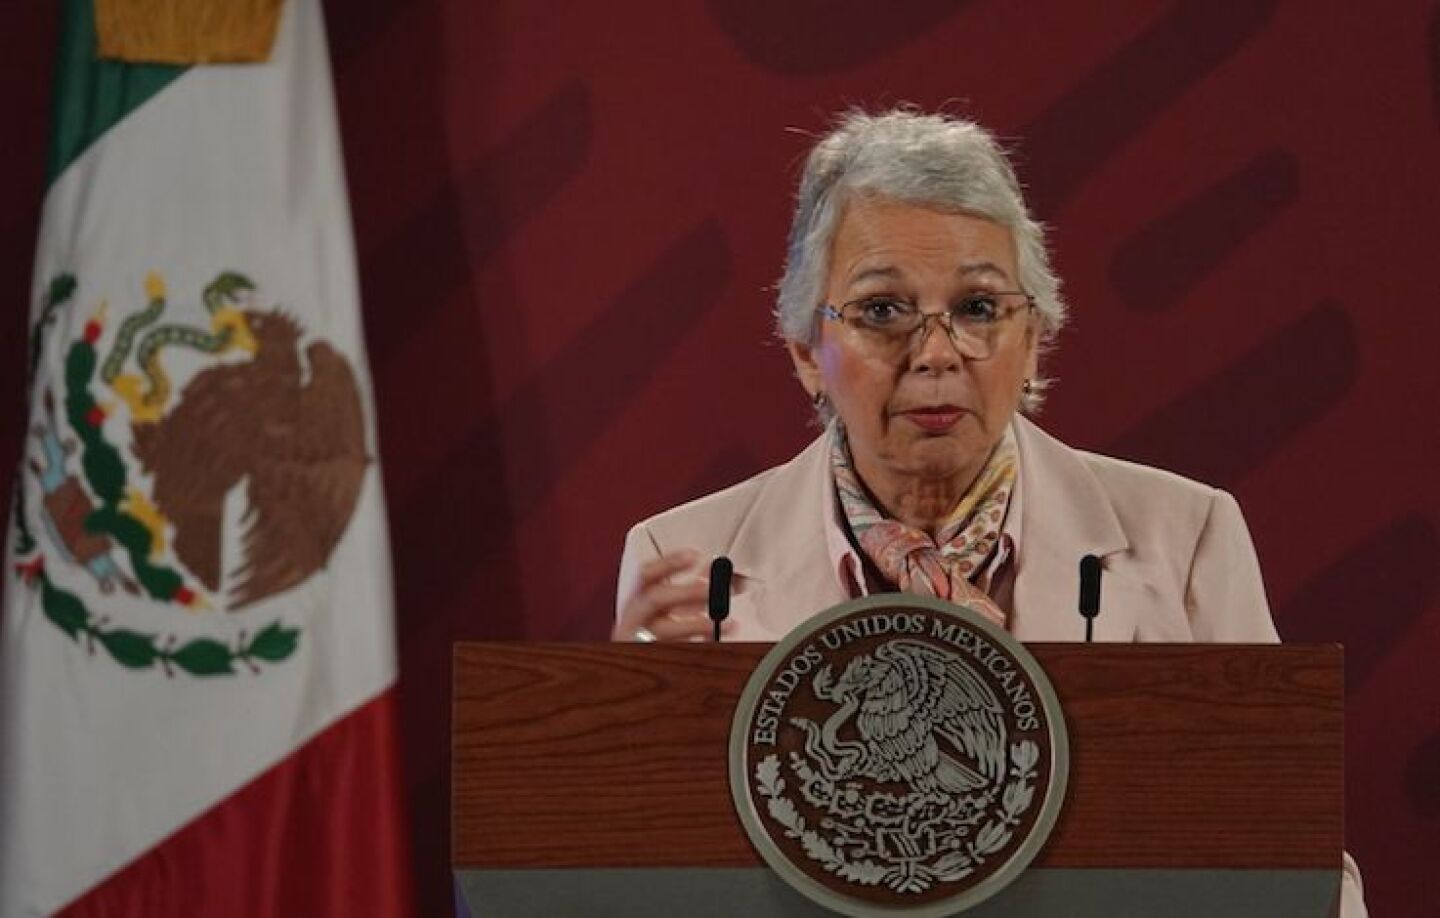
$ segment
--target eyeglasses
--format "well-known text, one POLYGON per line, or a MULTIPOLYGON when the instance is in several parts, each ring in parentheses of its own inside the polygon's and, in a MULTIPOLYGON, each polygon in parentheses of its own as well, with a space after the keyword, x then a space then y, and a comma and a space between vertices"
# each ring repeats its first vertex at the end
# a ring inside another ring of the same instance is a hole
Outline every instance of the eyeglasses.
POLYGON ((994 354, 1011 319, 1020 311, 1034 309, 1034 298, 1021 291, 971 293, 944 311, 932 313, 922 312, 916 304, 891 296, 871 296, 848 302, 839 307, 824 304, 815 310, 828 319, 842 321, 857 334, 866 347, 879 354, 896 357, 912 348, 917 330, 928 329, 929 320, 934 319, 944 326, 958 351, 971 359, 986 359, 994 354))

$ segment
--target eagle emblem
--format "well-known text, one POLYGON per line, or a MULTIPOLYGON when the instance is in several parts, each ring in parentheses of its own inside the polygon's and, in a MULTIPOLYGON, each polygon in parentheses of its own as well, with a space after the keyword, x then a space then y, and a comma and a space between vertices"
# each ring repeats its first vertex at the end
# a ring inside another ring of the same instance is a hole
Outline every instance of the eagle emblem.
POLYGON ((100 299, 76 340, 62 346, 56 373, 40 373, 44 344, 63 308, 74 308, 77 280, 64 274, 51 283, 32 334, 30 386, 40 396, 26 466, 31 478, 15 505, 19 573, 40 592, 46 615, 78 642, 103 647, 124 666, 212 675, 284 660, 295 649, 299 630, 277 621, 223 638, 148 631, 113 624, 126 598, 188 613, 239 612, 299 586, 326 566, 354 515, 370 464, 360 386, 350 361, 329 342, 309 335, 296 316, 260 302, 256 283, 241 273, 225 270, 202 288, 195 305, 174 307, 165 278, 153 272, 145 278, 143 305, 113 322, 108 301, 100 299), (106 614, 91 613, 86 594, 106 596, 106 614), (85 579, 65 584, 61 567, 85 571, 85 579))
POLYGON ((873 654, 862 654, 850 660, 837 682, 826 664, 815 676, 811 688, 818 698, 840 705, 821 727, 804 717, 793 721, 806 732, 805 752, 830 783, 863 778, 881 782, 907 782, 923 793, 966 794, 999 783, 1005 768, 1005 723, 998 699, 960 656, 914 640, 895 640, 879 646, 873 654), (858 740, 846 742, 840 735, 852 719, 858 740))
POLYGON ((152 498, 156 509, 174 531, 174 554, 208 591, 218 591, 222 576, 223 517, 227 498, 239 488, 244 490, 240 562, 232 574, 227 607, 236 610, 301 583, 324 566, 352 516, 369 459, 365 447, 364 417, 355 375, 348 361, 324 340, 301 347, 302 329, 297 320, 278 311, 249 309, 241 314, 253 347, 250 360, 213 366, 197 373, 182 390, 175 404, 156 420, 133 423, 133 451, 143 471, 153 476, 152 498))
POLYGON ((1048 833, 1063 798, 1066 750, 1063 721, 1046 677, 1020 645, 981 615, 934 599, 889 595, 853 601, 823 613, 777 646, 756 671, 737 712, 732 734, 732 786, 741 820, 764 858, 803 893, 842 913, 859 914, 875 907, 959 911, 993 894, 1029 862, 1048 833))

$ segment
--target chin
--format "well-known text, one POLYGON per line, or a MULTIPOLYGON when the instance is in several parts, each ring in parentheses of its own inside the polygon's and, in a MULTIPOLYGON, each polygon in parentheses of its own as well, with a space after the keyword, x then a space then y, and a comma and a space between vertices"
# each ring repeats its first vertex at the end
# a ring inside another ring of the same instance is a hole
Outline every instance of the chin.
POLYGON ((906 461, 900 463, 910 472, 924 478, 948 478, 970 468, 983 459, 986 450, 976 437, 952 434, 943 436, 927 436, 910 444, 906 452, 906 461))

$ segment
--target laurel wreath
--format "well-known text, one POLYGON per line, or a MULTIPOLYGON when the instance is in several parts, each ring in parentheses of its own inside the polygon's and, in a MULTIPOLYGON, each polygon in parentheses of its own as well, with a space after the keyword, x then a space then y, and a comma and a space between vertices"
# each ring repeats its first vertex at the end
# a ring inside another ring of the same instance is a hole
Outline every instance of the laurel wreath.
MULTIPOLYGON (((40 589, 42 611, 51 622, 93 654, 98 644, 121 666, 137 670, 159 666, 169 677, 179 670, 198 677, 236 674, 238 663, 258 675, 260 662, 276 664, 289 658, 298 646, 299 629, 287 628, 278 619, 251 636, 242 631, 233 646, 212 638, 197 638, 181 643, 175 635, 149 634, 121 627, 109 627, 109 617, 93 615, 80 598, 52 583, 41 556, 20 568, 25 580, 40 589)), ((140 522, 118 508, 128 475, 121 453, 105 440, 93 418, 98 406, 88 388, 96 363, 93 332, 87 327, 86 336, 72 344, 65 359, 65 413, 82 444, 82 475, 102 504, 84 521, 87 530, 106 533, 127 552, 137 580, 151 598, 171 603, 186 592, 181 575, 170 568, 152 564, 149 559, 150 536, 140 522)), ((73 274, 59 274, 48 287, 40 316, 33 327, 26 390, 33 393, 44 334, 61 305, 73 296, 77 285, 73 274)), ((39 546, 28 524, 23 488, 17 479, 14 504, 15 555, 24 556, 39 546)))
MULTIPOLYGON (((55 321, 60 306, 74 294, 77 284, 73 275, 67 273, 56 276, 48 286, 40 314, 31 331, 30 348, 26 377, 26 389, 27 397, 33 390, 45 331, 55 321)), ((14 517, 16 536, 14 549, 17 556, 26 555, 36 547, 36 542, 28 527, 24 501, 25 493, 20 476, 16 477, 14 491, 14 517)))
POLYGON ((922 893, 938 882, 952 882, 974 873, 989 858, 1006 847, 1013 835, 1013 831, 1033 803, 1039 750, 1035 742, 1023 740, 1010 745, 1008 780, 1002 792, 1000 811, 983 826, 962 850, 945 854, 924 869, 924 874, 898 872, 894 867, 873 859, 850 861, 820 833, 809 827, 794 803, 784 793, 786 785, 778 756, 772 753, 757 764, 755 778, 770 817, 785 829, 785 836, 799 841, 806 854, 836 876, 861 886, 875 886, 882 883, 898 893, 922 893))
POLYGON ((234 647, 212 638, 196 638, 179 645, 175 635, 160 636, 122 628, 108 628, 108 617, 94 617, 77 597, 54 586, 43 571, 37 578, 42 595, 42 608, 47 618, 77 642, 83 642, 93 655, 96 645, 104 648, 117 663, 129 669, 146 669, 159 665, 169 677, 177 669, 194 676, 234 675, 238 662, 257 675, 260 671, 259 662, 278 663, 290 657, 298 646, 299 629, 285 628, 278 619, 249 638, 242 630, 234 647))

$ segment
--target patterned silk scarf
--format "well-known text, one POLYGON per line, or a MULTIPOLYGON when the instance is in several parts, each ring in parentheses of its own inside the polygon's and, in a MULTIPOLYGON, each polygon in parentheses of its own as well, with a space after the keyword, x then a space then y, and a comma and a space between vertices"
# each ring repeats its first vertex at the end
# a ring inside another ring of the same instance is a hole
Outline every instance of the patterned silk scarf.
POLYGON ((937 540, 924 532, 886 517, 870 498, 853 467, 843 426, 837 426, 831 453, 832 470, 844 516, 861 549, 886 579, 906 593, 931 596, 974 607, 1003 627, 1006 615, 973 580, 986 570, 1000 542, 1000 528, 1006 514, 1017 476, 1017 453, 1012 433, 1008 431, 996 446, 982 471, 942 526, 937 540))

